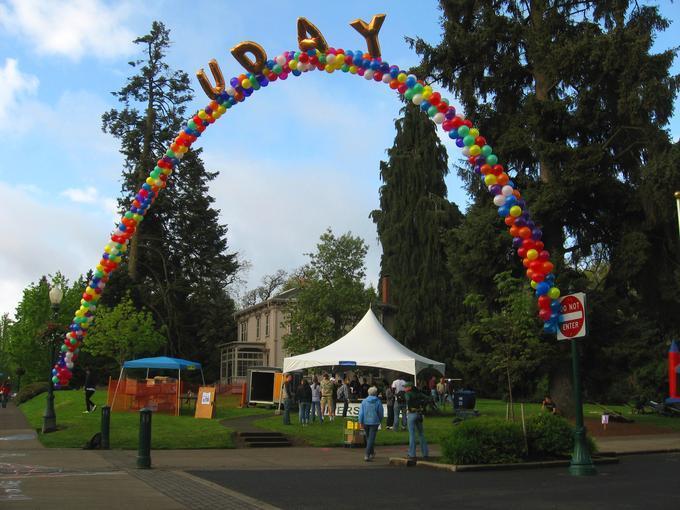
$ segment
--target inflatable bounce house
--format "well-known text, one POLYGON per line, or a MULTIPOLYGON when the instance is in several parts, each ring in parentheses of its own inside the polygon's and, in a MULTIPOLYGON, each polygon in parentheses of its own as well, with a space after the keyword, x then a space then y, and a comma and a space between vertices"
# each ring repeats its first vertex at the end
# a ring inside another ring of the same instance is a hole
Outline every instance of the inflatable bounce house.
POLYGON ((669 350, 668 355, 669 397, 665 402, 668 405, 680 405, 680 345, 677 341, 673 341, 669 350))

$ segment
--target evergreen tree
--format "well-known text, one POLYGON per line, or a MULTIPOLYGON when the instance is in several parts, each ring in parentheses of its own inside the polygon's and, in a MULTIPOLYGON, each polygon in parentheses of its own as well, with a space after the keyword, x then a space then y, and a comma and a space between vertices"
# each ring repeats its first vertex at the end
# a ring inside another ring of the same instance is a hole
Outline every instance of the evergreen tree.
MULTIPOLYGON (((131 239, 126 271, 119 271, 113 274, 105 295, 105 304, 115 306, 129 288, 137 309, 144 307, 151 310, 158 325, 165 330, 168 338, 166 352, 171 355, 190 357, 206 363, 209 377, 217 377, 216 346, 233 333, 233 303, 225 288, 233 279, 238 267, 236 255, 227 251, 227 228, 218 221, 219 211, 213 207, 214 200, 208 193, 208 185, 218 174, 206 171, 200 157, 200 150, 192 150, 186 154, 167 183, 167 190, 159 196, 131 239)), ((186 105, 193 97, 187 74, 181 71, 173 71, 165 61, 165 54, 170 45, 169 33, 162 23, 154 21, 150 33, 133 41, 142 49, 143 57, 129 64, 137 71, 120 91, 114 94, 123 105, 123 109, 113 109, 103 115, 103 130, 120 140, 124 162, 122 208, 133 202, 134 196, 154 163, 154 156, 162 155, 174 135, 179 131, 186 112, 186 105)))
MULTIPOLYGON (((678 308, 678 244, 670 239, 671 213, 658 211, 672 211, 672 191, 660 197, 662 188, 677 182, 677 157, 664 129, 672 113, 679 80, 668 72, 677 52, 673 49, 656 55, 650 51, 656 34, 670 25, 654 7, 628 2, 559 0, 480 2, 472 0, 441 0, 443 39, 436 47, 420 39, 411 41, 423 58, 418 75, 430 77, 459 96, 465 110, 505 162, 543 228, 543 238, 556 265, 559 285, 564 290, 584 290, 589 293, 591 338, 587 343, 586 370, 599 364, 599 383, 590 385, 591 391, 601 392, 615 380, 628 380, 630 358, 640 364, 636 369, 652 373, 671 335, 680 331, 680 316, 667 312, 678 308), (630 324, 631 305, 636 308, 644 334, 630 324), (635 340, 636 356, 627 350, 635 340), (607 374, 602 374, 601 366, 608 366, 607 374)), ((460 169, 477 204, 491 204, 481 184, 468 169, 460 169)))
POLYGON ((416 107, 409 105, 403 109, 403 116, 394 123, 397 131, 393 147, 388 150, 389 161, 380 163, 381 178, 384 184, 380 187, 380 209, 371 213, 382 247, 381 270, 382 276, 389 276, 391 303, 397 307, 393 333, 396 338, 410 348, 425 355, 438 358, 452 354, 454 347, 454 321, 461 300, 453 293, 449 274, 447 270, 443 234, 459 222, 461 215, 457 207, 448 201, 444 178, 448 173, 447 153, 437 137, 434 124, 416 107))

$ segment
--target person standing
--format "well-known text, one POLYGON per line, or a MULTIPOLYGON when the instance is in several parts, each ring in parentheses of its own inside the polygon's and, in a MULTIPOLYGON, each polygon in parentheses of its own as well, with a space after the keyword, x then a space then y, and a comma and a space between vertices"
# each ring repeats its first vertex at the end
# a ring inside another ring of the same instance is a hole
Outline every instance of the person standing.
POLYGON ((95 410, 97 406, 92 402, 91 398, 96 390, 96 383, 95 378, 90 368, 86 368, 84 385, 86 409, 85 413, 89 413, 95 410))
POLYGON ((313 423, 315 420, 315 415, 318 414, 320 423, 323 423, 323 415, 320 403, 321 395, 320 387, 318 379, 316 375, 315 375, 310 386, 312 396, 311 407, 311 422, 313 423))
POLYGON ((446 400, 446 382, 443 376, 437 384, 436 388, 438 399, 439 406, 441 406, 442 410, 445 408, 446 400))
POLYGON ((394 412, 395 394, 393 389, 389 385, 385 380, 385 385, 384 394, 386 401, 387 409, 386 430, 392 430, 394 421, 394 412))
POLYGON ((427 398, 421 393, 414 389, 412 383, 406 381, 405 386, 405 396, 407 411, 407 420, 409 436, 409 449, 408 456, 409 460, 416 460, 416 432, 420 443, 422 457, 426 460, 429 456, 429 452, 428 445, 425 438, 423 423, 423 411, 427 398))
POLYGON ((283 424, 286 425, 290 425, 290 412, 292 405, 294 401, 295 394, 293 389, 292 374, 284 374, 284 383, 282 391, 283 405, 284 405, 283 424))
POLYGON ((343 380, 340 386, 337 391, 337 401, 343 403, 343 410, 342 415, 344 419, 347 416, 348 406, 350 395, 349 385, 347 380, 343 380))
POLYGON ((403 428, 406 428, 407 424, 406 414, 405 389, 405 380, 399 376, 393 381, 392 386, 395 396, 393 409, 394 413, 393 430, 398 431, 399 427, 400 413, 401 415, 401 423, 403 428))
POLYGON ((330 421, 333 421, 335 413, 333 398, 335 391, 335 385, 330 379, 328 373, 324 373, 320 386, 321 392, 321 413, 328 416, 330 421))
POLYGON ((362 401, 359 413, 358 422, 363 426, 366 436, 366 447, 364 461, 371 461, 375 456, 375 451, 374 446, 379 426, 383 418, 384 414, 383 408, 381 400, 377 396, 378 390, 374 385, 368 389, 368 397, 362 401))
POLYGON ((307 380, 303 378, 299 387, 296 393, 296 397, 299 407, 299 421, 303 426, 307 426, 309 422, 309 416, 312 398, 312 393, 311 388, 307 380))
POLYGON ((6 408, 8 402, 10 398, 11 392, 11 383, 10 379, 6 379, 0 387, 0 400, 2 408, 6 408))

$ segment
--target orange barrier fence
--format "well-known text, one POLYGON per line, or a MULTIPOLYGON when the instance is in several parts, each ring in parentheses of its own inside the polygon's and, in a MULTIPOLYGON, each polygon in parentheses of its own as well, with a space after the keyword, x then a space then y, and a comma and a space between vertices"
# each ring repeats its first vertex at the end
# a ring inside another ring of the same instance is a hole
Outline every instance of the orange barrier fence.
POLYGON ((183 401, 195 404, 197 385, 182 381, 178 392, 178 381, 170 378, 161 378, 138 380, 125 378, 121 380, 109 379, 107 404, 111 407, 111 411, 136 411, 143 408, 147 408, 157 412, 179 415, 179 407, 183 401))

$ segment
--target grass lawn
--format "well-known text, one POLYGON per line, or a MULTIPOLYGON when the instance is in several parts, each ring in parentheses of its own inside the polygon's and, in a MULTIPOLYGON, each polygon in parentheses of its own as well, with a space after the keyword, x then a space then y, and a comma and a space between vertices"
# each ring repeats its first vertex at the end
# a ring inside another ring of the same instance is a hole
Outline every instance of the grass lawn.
MULTIPOLYGON (((291 412, 292 425, 283 425, 281 416, 269 417, 257 420, 253 424, 266 429, 279 432, 300 439, 313 446, 343 446, 343 429, 348 418, 337 417, 334 422, 315 423, 303 428, 299 424, 296 412, 291 412)), ((454 416, 449 406, 441 416, 426 416, 424 423, 426 436, 431 443, 439 443, 444 436, 453 428, 452 421, 454 416)), ((663 417, 656 415, 631 415, 629 409, 625 406, 608 406, 609 409, 620 412, 626 416, 634 419, 637 424, 668 428, 680 433, 680 419, 663 417)), ((498 400, 477 399, 476 408, 482 416, 505 418, 506 414, 506 403, 498 400)), ((401 428, 399 432, 381 430, 377 436, 376 444, 383 445, 408 444, 408 433, 401 428)), ((602 413, 602 408, 586 403, 584 410, 584 417, 600 417, 602 413)), ((524 404, 526 418, 541 412, 540 404, 524 404)), ((520 405, 515 404, 515 419, 520 421, 520 405)))
MULTIPOLYGON (((192 409, 184 407, 182 415, 178 417, 155 413, 152 419, 152 449, 234 448, 233 430, 220 425, 220 420, 260 414, 267 415, 255 421, 256 425, 268 430, 277 431, 299 439, 312 446, 343 446, 343 430, 346 420, 339 417, 333 422, 316 423, 304 428, 299 425, 296 412, 291 413, 292 426, 283 426, 281 416, 271 416, 272 410, 255 407, 240 409, 238 396, 229 395, 217 397, 216 419, 194 419, 192 409)), ((84 396, 82 391, 56 391, 55 396, 55 408, 59 430, 50 434, 39 434, 40 441, 47 447, 79 448, 100 429, 101 414, 100 407, 105 404, 106 393, 100 390, 92 397, 98 408, 93 414, 83 414, 84 396)), ((136 449, 138 445, 139 413, 135 412, 123 413, 119 412, 111 414, 111 448, 136 449)), ((660 427, 680 432, 680 419, 663 417, 655 414, 641 415, 631 415, 627 406, 607 406, 611 409, 634 419, 637 425, 660 427)), ((437 443, 451 430, 453 414, 448 406, 446 412, 439 416, 426 416, 424 426, 429 443, 437 443)), ((19 406, 35 429, 41 428, 47 394, 43 394, 19 406)), ((476 406, 481 415, 504 418, 506 414, 506 403, 498 400, 478 399, 476 406)), ((396 432, 381 430, 377 438, 377 445, 408 444, 408 433, 404 430, 396 432)), ((599 407, 587 404, 584 408, 584 417, 598 419, 603 410, 599 407)), ((525 417, 540 413, 540 404, 525 404, 525 417)), ((520 419, 520 405, 515 405, 515 418, 520 419)))
MULTIPOLYGON (((152 449, 234 448, 233 431, 219 424, 222 419, 268 412, 258 408, 238 409, 239 397, 231 395, 217 398, 216 419, 194 419, 192 409, 185 408, 179 417, 156 413, 152 416, 152 449)), ((48 434, 39 433, 39 439, 46 447, 79 448, 100 429, 101 419, 100 407, 106 404, 106 391, 97 391, 92 399, 97 406, 96 411, 90 414, 84 414, 84 392, 74 391, 55 391, 55 410, 59 431, 48 434)), ((111 414, 110 444, 113 449, 134 449, 138 448, 139 422, 139 412, 117 412, 111 414)), ((45 408, 46 394, 42 394, 21 405, 20 408, 33 428, 40 429, 45 408)))

